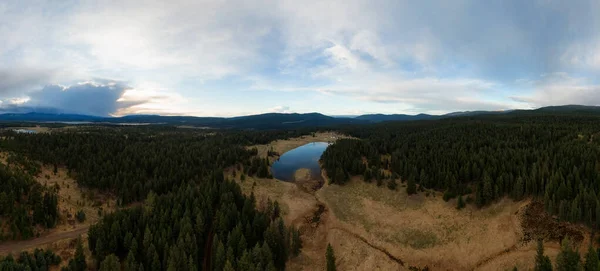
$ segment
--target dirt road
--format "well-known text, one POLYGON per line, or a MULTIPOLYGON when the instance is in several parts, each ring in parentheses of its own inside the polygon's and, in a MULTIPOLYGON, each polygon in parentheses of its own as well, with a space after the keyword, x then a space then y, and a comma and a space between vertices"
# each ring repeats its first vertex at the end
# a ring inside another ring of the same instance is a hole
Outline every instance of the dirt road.
POLYGON ((64 239, 72 239, 76 238, 81 235, 86 234, 90 226, 86 225, 79 228, 75 229, 71 231, 63 232, 55 232, 41 237, 28 240, 20 241, 11 241, 0 243, 0 255, 5 255, 11 253, 15 254, 28 249, 45 245, 64 239))

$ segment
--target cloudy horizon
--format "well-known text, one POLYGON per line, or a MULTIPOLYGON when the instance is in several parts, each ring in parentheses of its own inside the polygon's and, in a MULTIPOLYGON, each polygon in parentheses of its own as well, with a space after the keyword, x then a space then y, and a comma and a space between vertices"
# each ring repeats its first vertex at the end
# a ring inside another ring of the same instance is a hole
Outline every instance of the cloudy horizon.
POLYGON ((45 108, 60 112, 110 116, 133 114, 173 114, 203 116, 232 116, 271 112, 292 113, 318 112, 330 115, 358 115, 366 113, 441 114, 458 111, 524 109, 567 104, 600 105, 600 15, 600 1, 586 0, 572 2, 548 0, 516 1, 439 0, 413 1, 382 0, 308 1, 274 0, 231 1, 227 0, 175 1, 82 1, 7 0, 0 4, 0 112, 19 111, 28 108, 45 108))

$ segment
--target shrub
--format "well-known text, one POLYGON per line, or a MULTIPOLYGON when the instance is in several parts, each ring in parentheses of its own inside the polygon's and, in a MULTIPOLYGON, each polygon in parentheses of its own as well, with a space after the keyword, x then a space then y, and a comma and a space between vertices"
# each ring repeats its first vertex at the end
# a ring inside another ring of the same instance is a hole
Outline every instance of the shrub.
POLYGON ((81 223, 85 221, 86 219, 86 215, 84 211, 83 210, 79 210, 76 214, 76 219, 81 223))

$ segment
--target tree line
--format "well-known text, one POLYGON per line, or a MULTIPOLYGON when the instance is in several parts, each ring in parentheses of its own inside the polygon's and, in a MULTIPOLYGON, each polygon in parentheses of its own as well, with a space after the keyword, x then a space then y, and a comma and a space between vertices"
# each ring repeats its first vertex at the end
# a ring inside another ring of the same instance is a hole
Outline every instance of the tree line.
POLYGON ((25 252, 21 252, 16 259, 11 255, 0 259, 0 270, 5 271, 18 271, 41 270, 49 270, 51 266, 57 266, 61 262, 61 258, 50 250, 45 251, 40 249, 35 249, 33 253, 25 252))
POLYGON ((597 125, 600 117, 587 115, 562 114, 533 116, 515 115, 487 116, 428 121, 385 123, 367 126, 341 128, 339 131, 359 139, 340 139, 325 151, 321 161, 332 183, 344 184, 350 176, 361 175, 365 181, 378 180, 389 181, 398 179, 411 185, 418 184, 420 189, 433 189, 445 192, 445 199, 465 195, 478 206, 484 206, 506 195, 518 200, 526 196, 535 196, 544 200, 546 209, 564 220, 585 222, 590 225, 600 225, 600 130, 597 125))
POLYGON ((253 158, 253 150, 246 149, 245 145, 262 144, 278 139, 298 136, 308 132, 300 131, 240 131, 198 132, 159 126, 160 127, 98 128, 78 129, 68 132, 60 132, 33 134, 4 133, 6 140, 0 141, 0 147, 54 167, 65 166, 80 185, 112 192, 117 195, 121 204, 126 204, 144 199, 149 191, 161 194, 176 190, 185 185, 191 180, 200 179, 224 168, 238 164, 249 165, 244 167, 249 169, 251 175, 268 176, 268 163, 253 158))

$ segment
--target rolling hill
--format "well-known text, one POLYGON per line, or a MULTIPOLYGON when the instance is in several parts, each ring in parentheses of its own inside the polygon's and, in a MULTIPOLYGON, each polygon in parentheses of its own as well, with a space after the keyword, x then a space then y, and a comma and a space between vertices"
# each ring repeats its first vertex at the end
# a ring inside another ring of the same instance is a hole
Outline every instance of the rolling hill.
POLYGON ((416 115, 396 114, 369 114, 352 117, 339 117, 328 116, 318 113, 293 113, 289 114, 277 113, 270 113, 226 118, 222 117, 167 116, 153 115, 131 115, 120 117, 104 117, 74 114, 59 114, 31 112, 27 113, 10 113, 0 114, 0 122, 88 122, 102 124, 155 124, 180 125, 226 129, 280 129, 354 124, 355 125, 393 121, 406 121, 429 120, 458 117, 469 117, 482 115, 557 114, 600 114, 600 106, 565 105, 544 107, 532 110, 483 111, 474 111, 454 112, 442 115, 420 114, 416 115))

